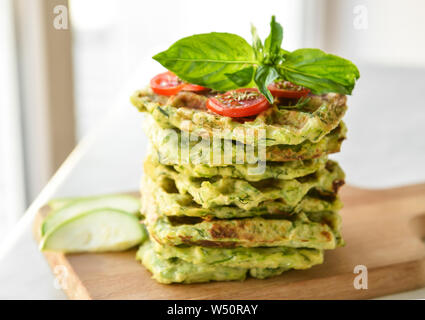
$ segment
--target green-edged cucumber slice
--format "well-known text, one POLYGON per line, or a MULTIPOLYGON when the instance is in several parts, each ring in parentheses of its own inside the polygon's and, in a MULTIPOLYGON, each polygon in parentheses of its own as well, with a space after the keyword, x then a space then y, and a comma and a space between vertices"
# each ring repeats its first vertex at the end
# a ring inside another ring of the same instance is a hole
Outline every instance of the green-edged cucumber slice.
MULTIPOLYGON (((43 222, 41 229, 41 235, 43 236, 60 224, 84 212, 85 212, 100 208, 108 208, 121 210, 134 215, 139 215, 140 205, 140 199, 136 197, 128 195, 109 195, 107 196, 101 196, 86 198, 70 198, 68 203, 65 202, 65 199, 61 199, 56 205, 57 209, 52 211, 43 222), (60 205, 60 203, 67 203, 64 205, 60 205)), ((55 207, 55 201, 52 201, 53 203, 55 207)))
POLYGON ((143 242, 147 237, 146 231, 136 216, 120 210, 105 208, 100 208, 82 213, 64 221, 48 232, 42 239, 40 245, 40 249, 44 251, 60 251, 65 253, 82 252, 95 252, 120 251, 128 249, 143 242))

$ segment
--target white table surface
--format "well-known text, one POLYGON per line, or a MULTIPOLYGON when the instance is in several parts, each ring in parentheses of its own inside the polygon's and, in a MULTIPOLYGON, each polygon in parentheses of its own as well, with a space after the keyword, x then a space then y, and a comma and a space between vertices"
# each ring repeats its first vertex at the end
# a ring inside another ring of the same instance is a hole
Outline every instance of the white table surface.
MULTIPOLYGON (((56 197, 81 196, 137 190, 142 172, 142 161, 145 155, 147 142, 141 128, 142 116, 123 98, 98 127, 81 142, 27 211, 21 220, 0 247, 0 299, 67 299, 62 291, 55 288, 53 275, 46 261, 38 250, 32 234, 32 223, 37 210, 50 199, 56 197)), ((345 119, 349 129, 349 137, 343 146, 342 153, 332 157, 340 161, 347 174, 347 183, 354 185, 372 188, 380 188, 425 182, 425 137, 423 128, 425 121, 425 104, 421 94, 425 91, 425 70, 390 69, 382 67, 361 66, 362 77, 349 101, 349 110, 345 119)), ((409 292, 389 296, 383 298, 425 298, 425 288, 409 292)))

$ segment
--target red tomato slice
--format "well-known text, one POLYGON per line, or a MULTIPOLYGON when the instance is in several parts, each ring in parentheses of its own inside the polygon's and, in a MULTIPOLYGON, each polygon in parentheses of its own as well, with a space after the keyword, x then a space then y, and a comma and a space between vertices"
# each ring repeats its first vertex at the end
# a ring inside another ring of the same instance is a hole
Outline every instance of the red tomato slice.
POLYGON ((269 85, 268 88, 273 96, 275 97, 294 98, 300 98, 307 95, 310 91, 310 90, 301 86, 296 85, 288 81, 278 81, 269 85))
POLYGON ((199 92, 209 90, 208 88, 198 85, 187 83, 186 83, 183 88, 182 90, 187 91, 195 92, 199 92))
POLYGON ((246 117, 259 114, 261 112, 269 108, 270 105, 264 96, 257 91, 259 90, 252 88, 240 89, 229 91, 227 92, 208 99, 206 105, 208 109, 218 114, 225 116, 236 118, 246 117))
POLYGON ((155 93, 160 95, 171 96, 176 94, 182 90, 185 85, 176 75, 169 71, 161 73, 152 78, 150 82, 150 86, 155 93))

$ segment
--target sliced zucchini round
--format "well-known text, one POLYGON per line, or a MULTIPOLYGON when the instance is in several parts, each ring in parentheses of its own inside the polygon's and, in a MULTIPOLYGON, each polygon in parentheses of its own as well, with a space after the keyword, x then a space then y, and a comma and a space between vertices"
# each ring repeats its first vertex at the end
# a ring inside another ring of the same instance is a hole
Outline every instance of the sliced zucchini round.
POLYGON ((140 208, 140 199, 136 197, 128 195, 112 195, 108 196, 102 196, 87 198, 75 198, 68 204, 64 206, 58 206, 60 207, 50 213, 43 222, 41 229, 41 235, 43 236, 60 224, 82 213, 100 208, 108 208, 122 210, 134 215, 138 215, 140 208))
POLYGON ((41 250, 48 251, 60 251, 65 253, 82 252, 95 252, 120 251, 128 249, 143 242, 147 237, 146 231, 136 216, 120 210, 105 208, 101 208, 82 213, 64 221, 54 228, 49 230, 42 239, 40 246, 41 250))

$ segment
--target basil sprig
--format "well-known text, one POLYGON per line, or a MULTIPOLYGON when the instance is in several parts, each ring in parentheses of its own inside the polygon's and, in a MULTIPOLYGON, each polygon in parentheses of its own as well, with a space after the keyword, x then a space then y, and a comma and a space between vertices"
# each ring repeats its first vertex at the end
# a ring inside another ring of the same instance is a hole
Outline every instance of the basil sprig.
POLYGON ((259 37, 255 26, 250 26, 253 40, 252 45, 248 44, 245 39, 237 35, 228 33, 213 33, 193 35, 179 40, 166 50, 152 57, 183 80, 219 91, 223 91, 245 87, 251 87, 256 86, 269 102, 273 103, 273 97, 267 87, 277 79, 287 80, 297 85, 309 88, 313 93, 318 94, 333 92, 350 95, 360 74, 356 66, 350 61, 332 54, 328 54, 318 49, 300 49, 290 52, 281 48, 283 37, 283 28, 272 16, 270 27, 270 34, 263 43, 259 37))

